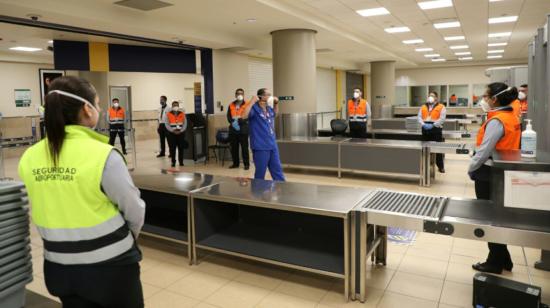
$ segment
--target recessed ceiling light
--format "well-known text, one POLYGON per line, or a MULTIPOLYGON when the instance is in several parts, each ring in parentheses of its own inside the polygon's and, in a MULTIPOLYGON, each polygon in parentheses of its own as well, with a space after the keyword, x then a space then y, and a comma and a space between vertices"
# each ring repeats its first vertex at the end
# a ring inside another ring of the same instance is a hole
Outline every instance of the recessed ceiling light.
POLYGON ((467 60, 471 60, 474 58, 470 57, 459 57, 458 59, 461 61, 467 60))
POLYGON ((359 10, 356 11, 358 14, 364 17, 386 15, 390 14, 390 13, 387 9, 383 7, 378 7, 380 8, 375 8, 359 10))
POLYGON ((471 52, 467 51, 469 52, 459 52, 455 53, 455 55, 460 56, 467 55, 471 55, 471 52))
POLYGON ((438 59, 433 59, 430 61, 435 62, 445 62, 446 60, 447 59, 440 58, 438 59))
POLYGON ((489 0, 489 2, 500 2, 504 0, 502 0, 489 0))
POLYGON ((437 0, 435 1, 429 1, 419 2, 418 4, 421 9, 426 10, 440 8, 448 7, 452 7, 453 5, 452 0, 437 0))
POLYGON ((435 23, 434 26, 436 29, 440 29, 453 28, 460 27, 460 22, 458 21, 452 21, 454 22, 449 22, 435 23))
POLYGON ((468 45, 453 45, 455 46, 450 46, 450 49, 454 50, 461 49, 465 49, 469 48, 468 45))
POLYGON ((405 44, 416 44, 425 42, 421 39, 413 39, 411 40, 407 40, 401 41, 405 44))
POLYGON ((434 51, 433 50, 433 48, 416 48, 415 51, 420 52, 434 51))
POLYGON ((254 18, 248 18, 247 21, 248 22, 252 23, 258 21, 254 18))
POLYGON ((445 42, 446 41, 450 41, 463 40, 466 38, 463 36, 452 36, 448 37, 444 37, 445 42))
POLYGON ((53 40, 49 40, 48 43, 51 44, 53 43, 53 40))
POLYGON ((410 32, 410 29, 407 27, 392 27, 390 28, 383 29, 388 33, 397 33, 410 32))
POLYGON ((488 46, 489 47, 506 46, 509 43, 505 42, 502 42, 504 43, 489 43, 488 46))
POLYGON ((504 23, 513 22, 517 21, 518 17, 519 16, 505 16, 501 17, 489 18, 489 24, 493 24, 504 23))
POLYGON ((504 50, 488 50, 487 52, 490 54, 497 53, 504 53, 504 50))
POLYGON ((486 57, 488 58, 486 59, 493 59, 502 58, 502 55, 491 55, 486 57))
POLYGON ((511 32, 501 32, 499 33, 491 33, 487 36, 490 38, 507 37, 511 35, 511 32))
POLYGON ((42 50, 41 48, 37 48, 29 47, 17 46, 19 47, 12 47, 8 49, 12 50, 17 51, 34 52, 42 50))
POLYGON ((425 54, 424 56, 428 58, 436 58, 440 56, 440 54, 425 54))

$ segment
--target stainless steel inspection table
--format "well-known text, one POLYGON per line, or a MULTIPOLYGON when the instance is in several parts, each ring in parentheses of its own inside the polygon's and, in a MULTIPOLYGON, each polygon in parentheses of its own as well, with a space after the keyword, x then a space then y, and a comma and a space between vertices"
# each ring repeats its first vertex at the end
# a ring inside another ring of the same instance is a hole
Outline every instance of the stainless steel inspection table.
MULTIPOLYGON (((407 129, 407 118, 380 118, 378 119, 372 119, 371 122, 372 129, 384 129, 399 130, 403 130, 407 129)), ((459 130, 460 126, 463 122, 458 119, 448 119, 444 122, 443 129, 446 130, 459 130)), ((415 122, 418 123, 417 117, 414 118, 415 122)), ((466 124, 471 124, 471 119, 468 123, 466 124)))
POLYGON ((231 178, 198 173, 183 173, 175 175, 164 174, 146 175, 133 175, 134 184, 141 190, 141 197, 146 203, 146 213, 144 225, 142 229, 143 233, 148 235, 181 243, 188 245, 188 257, 191 262, 191 247, 190 243, 191 229, 192 222, 189 214, 190 200, 189 196, 193 192, 208 187, 226 180, 233 180, 231 178))
MULTIPOLYGON (((392 129, 369 129, 367 132, 367 138, 372 139, 380 139, 403 140, 422 141, 422 134, 421 130, 392 129)), ((443 130, 443 138, 449 139, 453 139, 470 138, 476 135, 468 131, 458 130, 443 130)), ((329 129, 320 129, 317 134, 321 137, 329 137, 334 136, 333 132, 329 129)), ((349 137, 349 132, 345 132, 345 137, 349 137)))
POLYGON ((197 261, 197 248, 218 252, 344 279, 346 297, 349 292, 349 214, 372 190, 365 189, 248 179, 236 179, 227 181, 191 193, 191 205, 193 220, 193 260, 197 261))

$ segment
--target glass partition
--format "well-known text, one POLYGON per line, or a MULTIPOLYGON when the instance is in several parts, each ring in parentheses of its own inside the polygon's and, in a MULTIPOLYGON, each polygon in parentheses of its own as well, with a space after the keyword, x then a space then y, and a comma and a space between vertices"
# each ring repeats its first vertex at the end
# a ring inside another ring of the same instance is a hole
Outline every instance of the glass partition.
POLYGON ((447 85, 430 85, 429 87, 428 85, 429 92, 437 92, 439 98, 439 102, 446 105, 447 103, 447 85))
POLYGON ((410 98, 411 106, 420 106, 425 103, 428 95, 428 87, 426 86, 413 86, 411 87, 410 88, 410 98))
POLYGON ((448 106, 453 107, 466 107, 468 106, 469 98, 469 92, 468 85, 449 85, 449 98, 448 102, 449 102, 448 106))
POLYGON ((406 86, 396 86, 395 89, 395 101, 394 106, 407 107, 409 104, 408 87, 406 86))
POLYGON ((485 84, 474 84, 473 87, 473 93, 472 98, 473 106, 478 106, 482 98, 483 93, 484 94, 486 86, 485 84))

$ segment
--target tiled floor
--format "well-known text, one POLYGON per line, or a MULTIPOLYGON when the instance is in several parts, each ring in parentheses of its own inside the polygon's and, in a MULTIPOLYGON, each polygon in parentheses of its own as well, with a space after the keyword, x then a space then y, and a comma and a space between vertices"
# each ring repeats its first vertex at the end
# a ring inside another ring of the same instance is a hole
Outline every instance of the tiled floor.
MULTIPOLYGON (((473 269, 470 264, 486 258, 487 250, 485 243, 424 233, 419 233, 414 244, 403 246, 389 243, 387 267, 368 266, 368 297, 366 303, 345 302, 343 298, 343 284, 341 280, 325 277, 215 254, 204 255, 198 266, 188 266, 185 247, 144 237, 139 240, 144 256, 141 266, 146 307, 158 308, 165 307, 323 307, 471 307, 473 269)), ((339 180, 334 172, 286 170, 288 181, 328 184, 332 185, 382 187, 399 190, 468 198, 474 197, 473 185, 466 175, 468 160, 465 156, 448 155, 446 161, 447 174, 437 174, 437 181, 429 188, 419 187, 416 179, 406 180, 396 177, 372 176, 345 173, 343 178, 339 180)), ((509 247, 515 263, 513 272, 503 274, 508 278, 528 282, 527 269, 532 273, 534 284, 541 286, 546 302, 550 302, 550 272, 537 271, 532 266, 541 253, 537 250, 526 248, 527 265, 520 247, 509 247)), ((156 141, 138 142, 138 165, 134 173, 158 173, 160 169, 170 166, 168 160, 154 158, 156 141)), ((49 297, 42 277, 42 241, 33 228, 32 239, 35 279, 27 288, 33 291, 49 297)), ((213 163, 208 165, 186 165, 182 170, 234 176, 253 176, 253 168, 246 173, 243 169, 231 170, 213 163)), ((17 159, 7 159, 6 164, 6 175, 16 178, 17 159)))

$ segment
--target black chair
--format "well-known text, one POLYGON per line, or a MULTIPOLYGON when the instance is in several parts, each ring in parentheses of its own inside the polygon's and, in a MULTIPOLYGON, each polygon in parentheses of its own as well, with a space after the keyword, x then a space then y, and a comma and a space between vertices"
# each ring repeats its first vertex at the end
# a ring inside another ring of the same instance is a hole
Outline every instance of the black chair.
POLYGON ((347 121, 342 119, 332 119, 330 123, 331 129, 333 133, 334 136, 343 136, 345 133, 348 126, 347 121))
MULTIPOLYGON (((216 138, 216 144, 214 145, 209 146, 209 152, 213 149, 214 156, 216 160, 216 164, 218 161, 218 157, 217 153, 221 150, 222 151, 221 158, 222 162, 222 166, 224 166, 225 159, 226 155, 226 149, 227 151, 230 147, 229 142, 229 132, 227 128, 223 128, 217 130, 215 138, 216 138)), ((208 158, 210 158, 210 153, 209 153, 208 158)))

